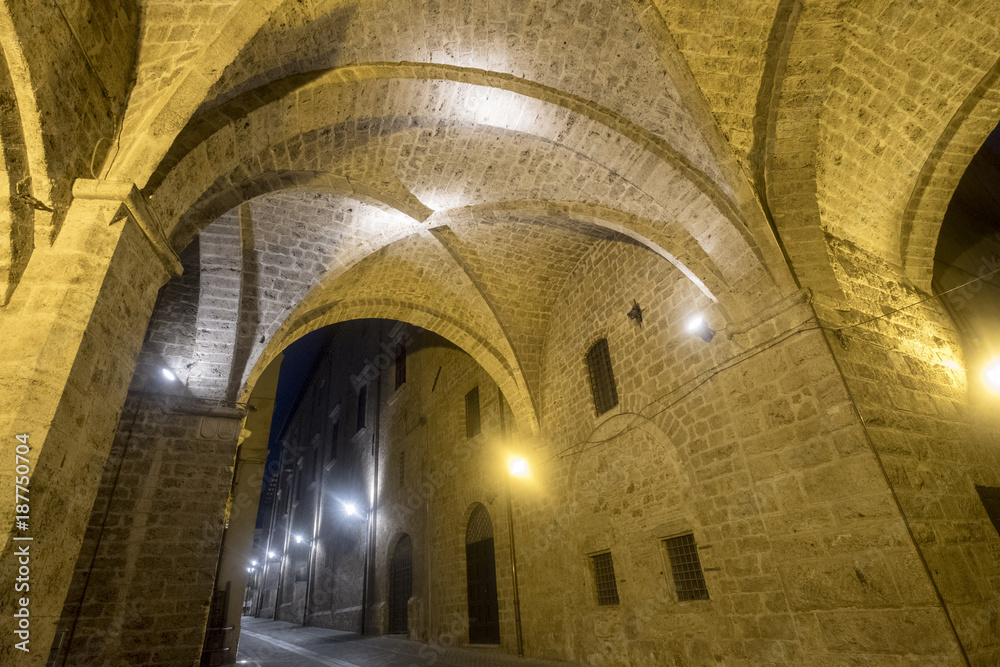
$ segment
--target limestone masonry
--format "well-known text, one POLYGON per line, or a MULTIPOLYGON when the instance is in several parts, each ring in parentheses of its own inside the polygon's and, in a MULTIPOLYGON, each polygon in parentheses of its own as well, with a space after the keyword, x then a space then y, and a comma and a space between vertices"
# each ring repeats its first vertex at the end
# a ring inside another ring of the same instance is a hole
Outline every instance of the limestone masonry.
POLYGON ((724 665, 921 666, 1000 665, 1000 398, 983 382, 1000 350, 1000 4, 980 0, 3 0, 0 12, 0 398, 0 524, 0 665, 186 667, 235 663, 242 614, 421 641, 429 665, 451 644, 595 666, 724 665), (296 397, 278 390, 292 369, 286 349, 313 332, 324 339, 296 397))

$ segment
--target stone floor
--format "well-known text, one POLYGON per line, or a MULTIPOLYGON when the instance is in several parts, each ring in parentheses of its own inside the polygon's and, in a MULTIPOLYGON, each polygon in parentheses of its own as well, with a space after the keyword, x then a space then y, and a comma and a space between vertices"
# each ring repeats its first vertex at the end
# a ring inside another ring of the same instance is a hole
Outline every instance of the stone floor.
POLYGON ((433 665, 437 667, 565 667, 571 663, 520 659, 491 648, 461 648, 421 643, 397 637, 365 637, 357 634, 312 627, 303 627, 290 623, 245 617, 241 620, 242 628, 236 664, 260 667, 310 667, 317 665, 332 667, 421 667, 433 665))

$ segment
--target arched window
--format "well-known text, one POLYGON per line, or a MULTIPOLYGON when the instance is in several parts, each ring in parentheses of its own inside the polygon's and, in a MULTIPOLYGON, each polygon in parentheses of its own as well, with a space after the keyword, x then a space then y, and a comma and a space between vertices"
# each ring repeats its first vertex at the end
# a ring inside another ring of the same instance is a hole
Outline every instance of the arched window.
POLYGON ((600 415, 618 405, 618 396, 610 356, 607 338, 602 338, 594 343, 587 352, 586 359, 594 402, 597 415, 600 415))

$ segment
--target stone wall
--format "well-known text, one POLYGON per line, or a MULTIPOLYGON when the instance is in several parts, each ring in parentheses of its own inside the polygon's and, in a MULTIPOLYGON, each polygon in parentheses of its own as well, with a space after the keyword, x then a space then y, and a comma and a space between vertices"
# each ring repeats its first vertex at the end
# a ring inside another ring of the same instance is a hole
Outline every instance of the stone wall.
POLYGON ((163 395, 155 385, 131 393, 116 435, 94 507, 50 660, 53 665, 161 665, 194 664, 199 661, 216 573, 241 416, 209 404, 163 395))
MULTIPOLYGON (((805 292, 763 310, 755 320, 724 324, 717 308, 671 267, 642 246, 598 238, 567 280, 543 337, 540 434, 519 430, 508 411, 501 430, 500 395, 492 379, 463 352, 429 333, 410 329, 405 384, 395 388, 393 365, 381 364, 376 523, 369 631, 386 632, 390 554, 403 533, 413 542, 413 594, 409 604, 409 635, 436 646, 469 642, 464 533, 475 503, 486 507, 493 524, 502 650, 517 652, 507 501, 506 457, 513 452, 529 459, 531 479, 510 479, 525 652, 533 656, 609 665, 712 664, 811 664, 862 661, 880 664, 961 664, 962 653, 914 535, 906 503, 900 504, 894 469, 854 408, 851 394, 805 292), (679 602, 664 539, 691 533, 697 544, 709 599, 679 602), (620 403, 609 412, 596 416, 584 356, 598 338, 608 338, 620 403), (597 604, 592 556, 607 551, 613 558, 620 604, 597 604), (466 438, 464 396, 479 387, 483 432, 466 438), (707 343, 683 329, 690 314, 701 312, 721 330, 707 343), (644 309, 641 326, 626 316, 633 299, 644 309)), ((365 340, 332 355, 332 371, 320 368, 347 417, 336 464, 323 478, 325 492, 335 493, 349 467, 359 491, 369 477, 371 432, 350 438, 354 394, 348 377, 357 375, 366 354, 379 355, 371 328, 365 340)), ((342 517, 333 498, 324 496, 318 549, 325 555, 311 575, 331 587, 316 597, 309 622, 342 628, 326 614, 336 606, 360 602, 362 532, 339 555, 326 547, 342 517)), ((287 588, 285 619, 302 621, 304 586, 287 588)), ((306 496, 294 518, 298 530, 313 507, 306 496)), ((362 325, 349 324, 339 330, 345 341, 360 334, 362 325)))

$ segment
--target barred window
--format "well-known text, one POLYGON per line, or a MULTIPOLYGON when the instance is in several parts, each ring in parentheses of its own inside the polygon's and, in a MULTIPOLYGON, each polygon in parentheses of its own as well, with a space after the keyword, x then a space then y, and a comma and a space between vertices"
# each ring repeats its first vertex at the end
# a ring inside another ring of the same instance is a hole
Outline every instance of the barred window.
POLYGON ((471 438, 481 432, 479 391, 477 386, 470 391, 465 396, 466 418, 466 428, 467 438, 471 438))
POLYGON ((696 544, 692 534, 688 534, 665 540, 666 547, 677 595, 679 601, 702 600, 709 600, 709 595, 701 566, 696 544))
POLYGON ((598 605, 605 606, 619 604, 619 600, 611 552, 608 552, 592 556, 597 594, 598 605))
POLYGON ((357 426, 356 430, 359 431, 366 427, 367 405, 366 406, 367 393, 367 386, 362 386, 358 393, 357 414, 357 426))
POLYGON ((586 358, 596 413, 600 415, 615 407, 619 401, 614 378, 607 339, 601 339, 592 345, 587 353, 586 358))
POLYGON ((398 389, 406 382, 406 349, 405 344, 399 342, 399 348, 396 355, 395 362, 395 388, 398 389))

